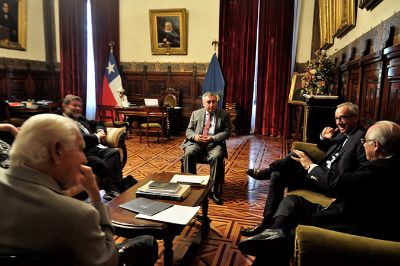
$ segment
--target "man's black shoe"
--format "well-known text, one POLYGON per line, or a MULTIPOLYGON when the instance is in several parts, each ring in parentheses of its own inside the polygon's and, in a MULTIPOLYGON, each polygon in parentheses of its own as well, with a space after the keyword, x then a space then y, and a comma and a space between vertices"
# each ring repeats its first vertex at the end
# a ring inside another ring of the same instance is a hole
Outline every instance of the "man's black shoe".
POLYGON ((107 200, 108 201, 109 201, 118 196, 119 194, 120 196, 120 193, 115 191, 110 191, 106 193, 103 197, 103 199, 107 200))
POLYGON ((261 223, 252 228, 244 228, 240 230, 241 235, 244 236, 248 237, 256 235, 262 232, 266 229, 266 226, 265 226, 261 223))
POLYGON ((257 168, 251 169, 249 169, 246 171, 247 175, 248 175, 257 180, 269 180, 273 171, 271 168, 267 167, 268 168, 261 169, 257 168))
POLYGON ((287 239, 282 230, 278 229, 266 229, 262 232, 252 237, 246 239, 240 242, 239 242, 238 246, 239 250, 245 254, 255 256, 261 254, 265 254, 266 251, 273 253, 274 252, 280 250, 285 247, 287 243, 287 239))
POLYGON ((219 205, 223 205, 223 201, 220 197, 220 196, 213 193, 212 193, 211 197, 215 204, 219 205))

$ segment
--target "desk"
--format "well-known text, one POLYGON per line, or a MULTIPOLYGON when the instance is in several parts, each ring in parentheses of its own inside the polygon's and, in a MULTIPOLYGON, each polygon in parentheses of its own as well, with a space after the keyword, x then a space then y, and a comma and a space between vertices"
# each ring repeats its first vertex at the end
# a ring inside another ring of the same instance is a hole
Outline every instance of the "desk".
POLYGON ((10 117, 26 118, 26 119, 34 115, 45 113, 47 113, 49 112, 49 108, 46 106, 37 106, 37 108, 28 108, 24 106, 20 107, 16 107, 10 106, 10 117))
MULTIPOLYGON (((181 109, 171 108, 166 108, 166 123, 165 127, 167 135, 168 136, 174 135, 177 134, 180 126, 181 114, 181 109)), ((132 106, 127 108, 121 107, 115 107, 116 114, 117 118, 120 115, 131 116, 142 117, 146 117, 145 106, 132 106)), ((160 112, 160 117, 162 116, 160 112)))
MULTIPOLYGON (((174 238, 181 233, 185 226, 180 225, 135 218, 136 213, 129 211, 118 206, 118 205, 134 199, 136 198, 135 192, 140 187, 147 183, 148 181, 153 180, 168 182, 175 173, 165 172, 153 174, 138 183, 118 196, 107 204, 109 206, 112 222, 116 230, 116 234, 125 237, 129 238, 145 234, 151 235, 158 239, 162 239, 164 242, 164 265, 173 265, 173 252, 172 247, 174 238)), ((168 202, 179 205, 196 207, 201 205, 202 209, 203 219, 202 230, 199 235, 201 235, 209 229, 209 220, 207 216, 208 212, 208 195, 214 183, 214 182, 211 178, 207 186, 192 186, 190 195, 184 201, 177 201, 159 200, 161 201, 168 202)))

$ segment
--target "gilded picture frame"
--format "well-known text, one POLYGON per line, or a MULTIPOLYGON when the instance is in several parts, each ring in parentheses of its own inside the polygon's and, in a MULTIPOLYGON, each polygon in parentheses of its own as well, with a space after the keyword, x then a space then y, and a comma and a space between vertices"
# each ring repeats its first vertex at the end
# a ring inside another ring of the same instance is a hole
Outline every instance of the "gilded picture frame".
POLYGON ((292 78, 290 90, 288 99, 288 103, 296 105, 302 105, 305 101, 305 97, 301 96, 304 94, 304 90, 301 87, 301 74, 297 72, 294 72, 292 78))
POLYGON ((335 1, 335 22, 336 26, 335 37, 341 38, 342 37, 353 28, 356 26, 356 10, 357 12, 356 0, 339 0, 335 1))
POLYGON ((0 2, 0 48, 12 49, 19 50, 26 50, 26 0, 4 0, 0 2))
POLYGON ((187 41, 187 17, 185 7, 180 9, 165 9, 149 10, 151 43, 151 51, 153 55, 186 55, 188 46, 187 41))
POLYGON ((333 34, 334 36, 334 30, 332 27, 335 25, 332 23, 334 16, 334 2, 331 0, 319 0, 319 10, 320 32, 320 48, 323 49, 327 49, 333 45, 334 41, 333 34))

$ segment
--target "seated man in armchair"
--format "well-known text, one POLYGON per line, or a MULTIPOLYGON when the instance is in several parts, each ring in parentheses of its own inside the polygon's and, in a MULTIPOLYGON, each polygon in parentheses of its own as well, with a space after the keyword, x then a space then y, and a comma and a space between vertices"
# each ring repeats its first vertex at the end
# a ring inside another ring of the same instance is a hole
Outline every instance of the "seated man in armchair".
POLYGON ((224 158, 227 157, 227 151, 225 141, 230 136, 232 127, 229 115, 229 113, 224 110, 217 108, 217 94, 210 92, 205 92, 202 98, 204 108, 194 111, 191 115, 190 121, 186 131, 186 139, 182 145, 184 150, 183 161, 183 168, 184 172, 196 174, 196 163, 201 161, 204 155, 210 164, 210 176, 215 182, 212 197, 216 204, 223 204, 221 197, 221 189, 224 176, 224 158))
POLYGON ((303 169, 300 164, 291 159, 292 153, 284 158, 273 163, 268 168, 262 169, 249 169, 248 174, 258 180, 265 180, 270 179, 270 185, 268 189, 267 198, 264 211, 264 219, 260 224, 253 228, 245 228, 240 231, 243 236, 251 236, 259 233, 270 225, 272 221, 272 217, 276 210, 284 195, 285 188, 288 187, 304 188, 334 197, 334 194, 328 194, 327 188, 322 184, 315 184, 314 180, 324 177, 329 176, 333 178, 346 172, 354 172, 365 160, 365 153, 362 145, 359 140, 364 136, 365 132, 364 128, 359 125, 359 111, 358 106, 350 102, 346 102, 337 106, 335 113, 335 119, 337 128, 325 127, 320 135, 321 140, 317 147, 327 152, 324 157, 318 164, 315 161, 310 169, 303 169))
POLYGON ((119 151, 116 149, 106 147, 101 145, 106 137, 107 131, 104 123, 93 120, 89 120, 82 115, 82 100, 79 96, 71 95, 67 95, 63 101, 63 115, 76 121, 85 142, 85 147, 84 151, 87 158, 87 165, 91 167, 94 173, 99 177, 102 188, 108 192, 104 195, 104 199, 110 200, 118 195, 120 191, 124 189, 121 160, 119 151))
MULTIPOLYGON (((293 231, 298 224, 311 225, 331 230, 373 238, 395 241, 400 241, 400 219, 395 210, 398 208, 398 190, 400 183, 398 176, 398 166, 400 162, 400 125, 390 121, 379 121, 369 128, 364 138, 358 141, 363 144, 368 162, 363 163, 355 172, 342 173, 337 176, 329 175, 318 178, 313 181, 323 186, 336 195, 336 200, 328 207, 313 203, 298 195, 289 195, 282 200, 273 216, 273 221, 269 228, 254 236, 246 239, 239 243, 238 247, 243 253, 257 256, 253 265, 263 265, 288 266, 290 256, 293 252, 293 231)), ((291 158, 300 163, 304 170, 310 169, 313 163, 303 151, 293 150, 296 155, 291 158)))

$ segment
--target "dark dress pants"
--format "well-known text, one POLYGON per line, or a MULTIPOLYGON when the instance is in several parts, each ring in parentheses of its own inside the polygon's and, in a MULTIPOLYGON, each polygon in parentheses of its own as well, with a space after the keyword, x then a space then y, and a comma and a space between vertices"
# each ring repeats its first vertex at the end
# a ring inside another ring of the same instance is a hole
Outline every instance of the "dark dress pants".
POLYGON ((221 145, 210 143, 206 145, 200 145, 197 143, 193 143, 185 148, 185 152, 182 158, 183 160, 183 168, 184 172, 188 173, 197 174, 196 164, 203 161, 203 156, 206 156, 206 160, 210 165, 210 176, 215 182, 213 190, 214 194, 220 195, 222 191, 220 191, 221 186, 224 178, 224 159, 225 155, 223 149, 221 145))
POLYGON ((100 177, 100 186, 107 191, 113 190, 118 191, 120 190, 117 185, 122 181, 122 169, 120 155, 118 149, 114 148, 102 148, 94 147, 89 150, 85 151, 88 163, 86 165, 90 166, 95 174, 100 177))

